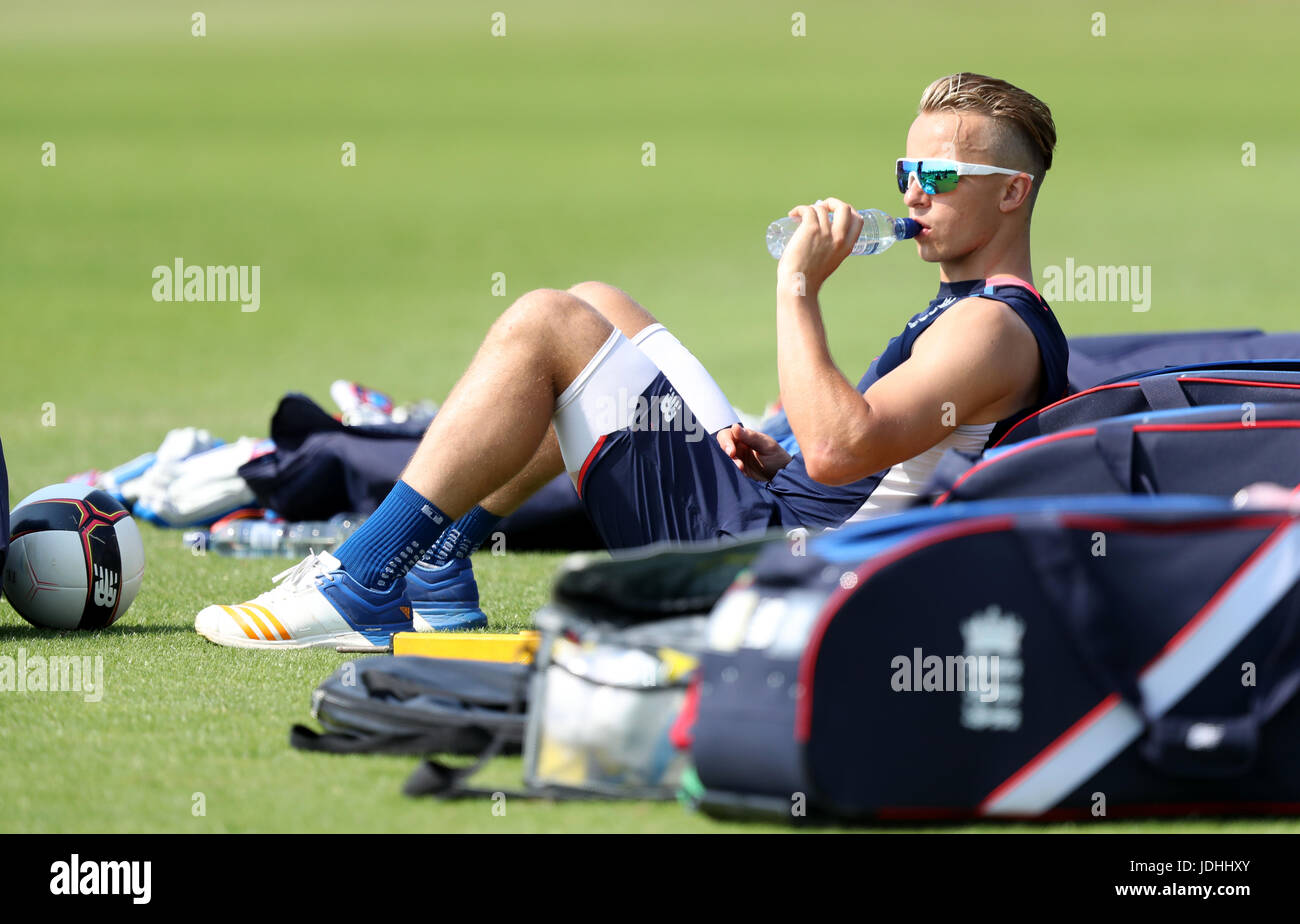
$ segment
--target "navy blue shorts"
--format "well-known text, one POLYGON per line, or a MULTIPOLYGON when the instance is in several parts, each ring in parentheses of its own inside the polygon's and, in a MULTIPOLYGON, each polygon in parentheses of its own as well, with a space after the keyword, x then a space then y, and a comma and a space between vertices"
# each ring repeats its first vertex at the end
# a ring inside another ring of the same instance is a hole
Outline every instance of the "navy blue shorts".
MULTIPOLYGON (((877 475, 845 487, 829 487, 810 480, 799 455, 767 485, 744 476, 711 435, 680 423, 694 419, 684 404, 671 421, 622 429, 601 437, 582 466, 577 483, 579 495, 600 536, 610 549, 633 548, 651 544, 698 542, 756 534, 774 528, 838 526, 860 508, 881 478, 877 475)), ((642 393, 650 407, 681 397, 662 373, 642 393)))

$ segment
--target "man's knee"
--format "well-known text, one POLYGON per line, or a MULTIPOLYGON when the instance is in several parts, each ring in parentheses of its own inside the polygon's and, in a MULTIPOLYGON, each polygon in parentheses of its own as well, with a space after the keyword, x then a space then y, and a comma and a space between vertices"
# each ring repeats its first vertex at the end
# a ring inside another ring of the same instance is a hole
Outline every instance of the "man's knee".
POLYGON ((656 323, 656 319, 624 291, 608 283, 593 280, 578 283, 567 290, 571 294, 589 303, 608 320, 626 335, 632 337, 649 325, 656 323))
POLYGON ((614 286, 597 280, 589 280, 570 286, 567 291, 579 298, 595 306, 600 302, 614 297, 627 298, 626 293, 614 286))
POLYGON ((521 295, 498 319, 490 336, 509 342, 524 341, 555 353, 589 350, 593 352, 613 332, 614 326, 583 300, 564 290, 550 289, 536 289, 521 295))
POLYGON ((501 316, 498 323, 509 329, 531 328, 562 329, 570 325, 590 320, 599 320, 599 316, 588 303, 564 290, 552 289, 534 289, 517 298, 501 316))

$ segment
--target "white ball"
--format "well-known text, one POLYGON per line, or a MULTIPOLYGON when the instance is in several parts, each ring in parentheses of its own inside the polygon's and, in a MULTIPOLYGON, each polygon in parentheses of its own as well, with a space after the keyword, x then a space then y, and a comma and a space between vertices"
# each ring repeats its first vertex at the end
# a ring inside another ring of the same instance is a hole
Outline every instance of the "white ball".
POLYGON ((140 590, 144 569, 144 551, 138 527, 128 512, 106 492, 89 486, 64 483, 43 488, 26 497, 11 511, 10 546, 4 566, 3 581, 5 595, 15 610, 29 622, 41 628, 98 630, 109 626, 125 612, 140 590))

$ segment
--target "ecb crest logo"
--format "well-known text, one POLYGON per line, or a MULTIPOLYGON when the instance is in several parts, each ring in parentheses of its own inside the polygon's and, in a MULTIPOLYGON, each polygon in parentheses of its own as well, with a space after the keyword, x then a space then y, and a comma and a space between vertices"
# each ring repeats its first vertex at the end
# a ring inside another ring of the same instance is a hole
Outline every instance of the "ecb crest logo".
POLYGON ((966 690, 962 704, 961 725, 974 730, 1014 730, 1020 727, 1024 669, 1021 657, 1021 644, 1025 629, 1024 622, 1014 614, 1004 612, 995 604, 974 614, 961 624, 960 630, 964 640, 964 654, 967 658, 996 657, 999 669, 998 697, 992 702, 982 701, 978 691, 966 690))

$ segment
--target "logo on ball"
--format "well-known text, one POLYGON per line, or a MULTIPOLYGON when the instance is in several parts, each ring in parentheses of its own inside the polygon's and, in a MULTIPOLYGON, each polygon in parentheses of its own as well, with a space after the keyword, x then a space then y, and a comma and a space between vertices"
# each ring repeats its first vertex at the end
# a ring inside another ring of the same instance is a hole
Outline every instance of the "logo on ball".
POLYGON ((14 609, 27 621, 41 628, 95 630, 111 626, 128 608, 141 587, 144 568, 144 553, 138 526, 125 508, 106 492, 86 485, 58 484, 39 490, 23 500, 11 513, 10 546, 4 570, 4 591, 14 609))

